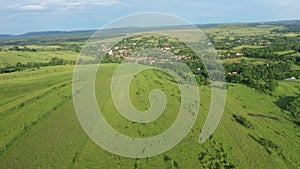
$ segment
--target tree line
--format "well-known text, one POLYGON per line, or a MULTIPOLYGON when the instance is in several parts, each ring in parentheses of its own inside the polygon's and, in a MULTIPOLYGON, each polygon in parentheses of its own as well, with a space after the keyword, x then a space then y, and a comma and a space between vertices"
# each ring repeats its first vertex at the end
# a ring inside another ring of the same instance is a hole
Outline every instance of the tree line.
POLYGON ((45 63, 41 62, 33 62, 23 63, 17 62, 16 65, 12 66, 7 66, 3 68, 0 68, 0 74, 7 73, 15 72, 17 71, 21 71, 29 69, 37 69, 41 67, 51 66, 60 65, 65 65, 72 62, 66 60, 55 57, 50 60, 50 61, 45 63))
POLYGON ((258 90, 262 91, 266 93, 271 94, 271 92, 275 90, 278 85, 276 81, 277 80, 282 80, 288 77, 295 77, 299 78, 300 71, 298 71, 292 70, 292 65, 291 63, 283 62, 276 62, 274 63, 270 63, 261 65, 257 65, 246 63, 224 64, 224 69, 225 67, 226 72, 238 72, 238 74, 234 75, 228 74, 226 77, 227 82, 234 83, 241 83, 254 88, 258 90))

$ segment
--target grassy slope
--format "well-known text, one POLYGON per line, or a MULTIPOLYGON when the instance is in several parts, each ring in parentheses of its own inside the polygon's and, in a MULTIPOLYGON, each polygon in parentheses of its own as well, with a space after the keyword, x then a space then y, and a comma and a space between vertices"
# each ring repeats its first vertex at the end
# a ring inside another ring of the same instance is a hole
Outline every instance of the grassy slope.
POLYGON ((280 26, 274 26, 256 27, 248 25, 239 24, 233 25, 235 24, 231 24, 229 25, 221 25, 216 27, 210 28, 204 28, 203 30, 205 33, 218 35, 222 37, 225 36, 232 36, 230 37, 239 36, 249 36, 249 37, 253 36, 269 34, 271 30, 276 29, 281 29, 284 27, 280 26))
MULTIPOLYGON (((206 117, 210 103, 210 90, 206 87, 200 87, 201 101, 201 107, 196 124, 186 138, 173 149, 162 155, 147 159, 130 159, 117 156, 109 153, 95 145, 84 133, 76 117, 71 100, 71 88, 72 66, 59 66, 42 68, 35 71, 19 72, 0 75, 0 88, 1 92, 0 111, 0 168, 134 168, 135 163, 138 168, 169 168, 176 161, 180 168, 200 168, 210 165, 208 161, 225 161, 240 168, 295 168, 300 165, 299 150, 299 127, 287 120, 281 110, 274 104, 279 98, 265 95, 243 85, 231 84, 228 91, 227 102, 224 115, 218 128, 211 139, 202 145, 198 144, 199 133, 206 117), (269 154, 264 146, 255 141, 249 134, 258 137, 263 137, 272 141, 279 146, 281 154, 269 154), (254 129, 248 129, 234 120, 232 114, 239 114, 247 118, 254 125, 254 129), (250 116, 246 113, 261 114, 278 118, 280 120, 274 120, 267 118, 250 116), (207 160, 198 161, 198 157, 201 152, 205 152, 207 160), (169 156, 173 161, 163 162, 164 155, 169 156)), ((149 106, 145 98, 151 89, 164 86, 164 90, 170 92, 169 98, 174 99, 168 106, 166 113, 154 123, 144 125, 140 124, 133 124, 118 115, 113 105, 110 94, 110 77, 117 65, 107 64, 102 67, 103 73, 99 74, 96 82, 99 104, 106 118, 114 128, 129 135, 143 137, 155 134, 165 130, 176 117, 175 111, 178 107, 176 86, 167 80, 162 80, 157 77, 163 75, 158 72, 151 71, 139 74, 132 83, 130 91, 132 102, 139 109, 143 110, 149 106), (144 89, 136 95, 137 87, 144 89), (172 91, 175 98, 171 97, 172 91)), ((278 94, 284 91, 284 87, 289 86, 287 96, 291 93, 299 93, 299 83, 282 81, 278 90, 278 94)))
POLYGON ((78 55, 79 54, 71 51, 53 51, 33 52, 29 52, 9 51, 1 51, 0 54, 0 67, 10 66, 14 66, 17 62, 25 63, 30 62, 48 62, 52 59, 51 58, 57 57, 65 60, 72 61, 76 60, 78 55))

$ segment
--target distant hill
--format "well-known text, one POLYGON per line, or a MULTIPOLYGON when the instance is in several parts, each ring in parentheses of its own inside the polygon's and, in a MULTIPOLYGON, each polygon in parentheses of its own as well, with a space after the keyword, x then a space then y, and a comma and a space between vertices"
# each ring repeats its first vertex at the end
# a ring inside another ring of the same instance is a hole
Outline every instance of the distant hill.
POLYGON ((0 34, 0 39, 8 38, 12 36, 13 35, 4 34, 0 34))
POLYGON ((77 31, 48 31, 34 32, 30 32, 19 36, 37 36, 35 37, 42 36, 50 36, 65 35, 63 36, 70 35, 77 35, 75 34, 84 35, 88 35, 92 34, 97 30, 81 30, 77 31))
MULTIPOLYGON (((32 45, 32 40, 41 40, 45 38, 55 41, 60 40, 82 40, 87 39, 97 31, 95 30, 79 30, 75 31, 49 31, 31 32, 19 35, 0 34, 0 46, 7 45, 25 45, 29 40, 32 45)), ((279 21, 256 22, 250 23, 224 23, 202 24, 196 24, 194 25, 200 28, 209 28, 218 26, 223 25, 227 25, 236 24, 243 25, 243 24, 252 26, 267 25, 281 25, 287 27, 287 31, 293 31, 300 32, 300 20, 281 20, 279 21)), ((183 25, 179 26, 159 27, 139 28, 135 27, 117 28, 113 28, 104 30, 104 36, 108 35, 112 32, 117 32, 121 34, 124 33, 136 32, 140 30, 145 32, 145 29, 153 30, 170 29, 182 29, 190 27, 190 25, 183 25)))
POLYGON ((78 31, 47 31, 35 32, 31 32, 19 35, 0 35, 0 40, 15 40, 20 39, 37 38, 46 37, 48 38, 60 36, 63 37, 86 36, 90 36, 96 31, 94 30, 82 30, 78 31))

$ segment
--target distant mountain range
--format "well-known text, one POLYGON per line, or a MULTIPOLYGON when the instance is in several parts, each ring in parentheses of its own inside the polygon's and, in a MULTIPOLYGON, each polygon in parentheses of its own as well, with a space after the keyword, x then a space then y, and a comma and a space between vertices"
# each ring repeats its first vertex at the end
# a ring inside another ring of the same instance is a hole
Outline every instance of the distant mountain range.
MULTIPOLYGON (((38 39, 46 37, 47 38, 78 38, 85 38, 90 37, 94 32, 95 34, 96 30, 80 30, 76 31, 51 31, 31 32, 19 35, 1 34, 0 35, 0 39, 2 42, 7 41, 11 41, 31 39, 38 39)), ((194 25, 200 28, 206 28, 213 27, 221 25, 240 24, 245 24, 253 26, 264 25, 280 25, 284 26, 295 25, 300 26, 300 20, 281 20, 277 21, 257 22, 250 23, 248 22, 224 23, 204 24, 196 24, 194 25)), ((135 31, 139 28, 130 27, 126 27, 128 28, 114 28, 105 30, 108 32, 115 31, 122 33, 123 33, 135 31)), ((162 27, 147 28, 152 30, 155 29, 162 29, 169 28, 171 29, 189 27, 189 25, 184 25, 180 26, 162 27)), ((144 30, 146 29, 141 29, 144 30)))
POLYGON ((53 37, 62 35, 63 36, 71 36, 78 35, 82 36, 87 35, 91 35, 97 30, 80 30, 78 31, 47 31, 35 32, 31 32, 19 35, 18 35, 0 34, 0 40, 10 40, 23 39, 30 38, 47 37, 53 37))

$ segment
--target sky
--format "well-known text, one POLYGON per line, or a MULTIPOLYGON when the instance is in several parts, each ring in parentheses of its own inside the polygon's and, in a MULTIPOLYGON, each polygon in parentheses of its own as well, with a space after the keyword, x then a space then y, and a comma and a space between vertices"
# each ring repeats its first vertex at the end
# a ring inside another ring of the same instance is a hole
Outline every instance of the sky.
POLYGON ((78 30, 100 29, 103 26, 121 17, 137 13, 150 12, 158 12, 171 14, 177 16, 195 24, 221 23, 242 22, 272 21, 277 20, 289 20, 300 19, 300 5, 299 0, 0 0, 0 34, 22 34, 28 32, 40 31, 59 30, 63 31, 78 30))

